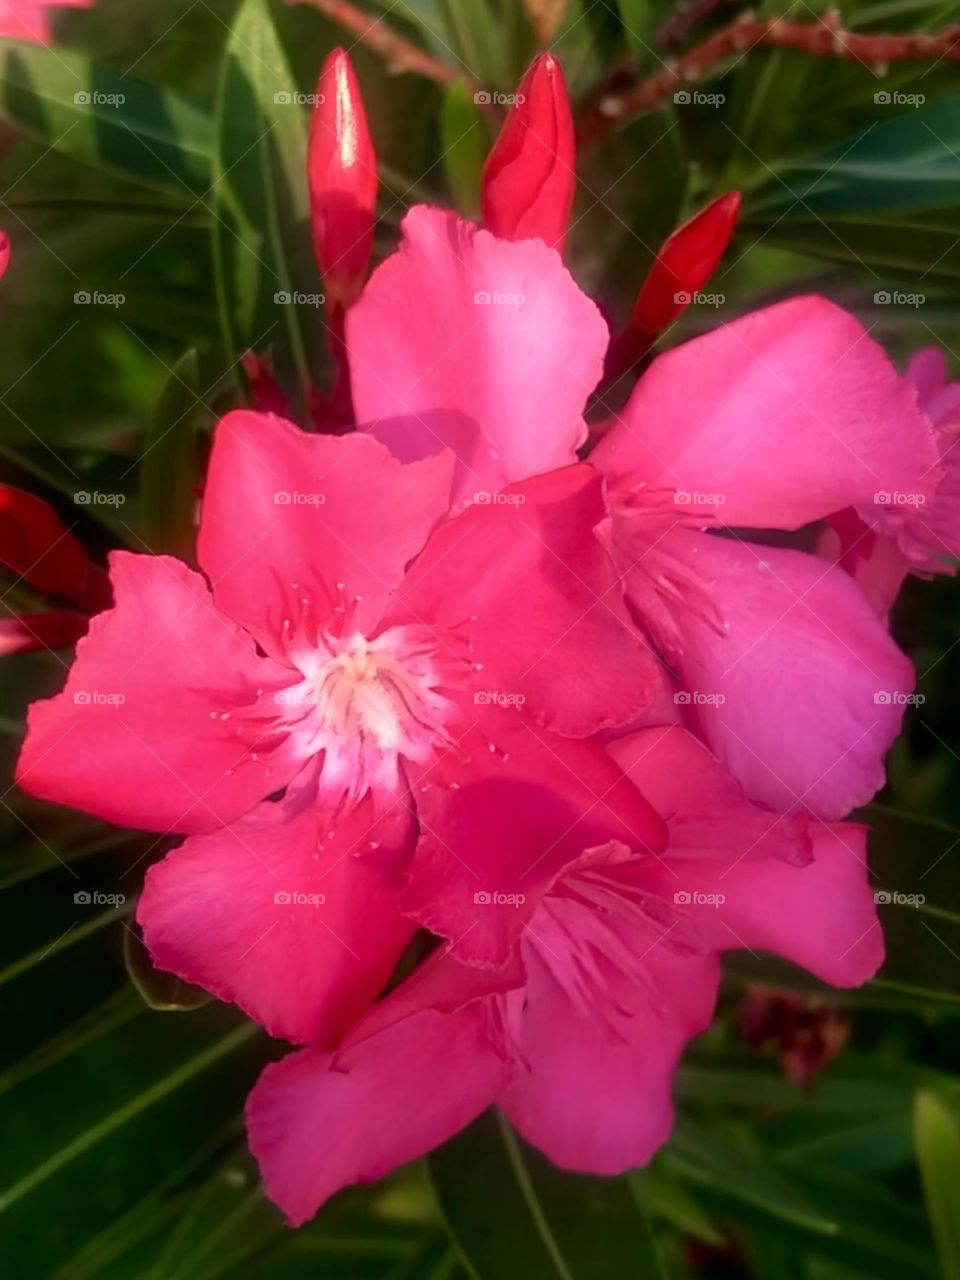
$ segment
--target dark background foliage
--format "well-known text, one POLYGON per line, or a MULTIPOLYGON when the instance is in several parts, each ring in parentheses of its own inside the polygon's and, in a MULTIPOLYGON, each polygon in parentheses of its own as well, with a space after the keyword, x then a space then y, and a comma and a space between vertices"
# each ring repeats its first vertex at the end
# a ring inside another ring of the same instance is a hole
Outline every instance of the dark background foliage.
MULTIPOLYGON (((372 1187, 343 1193, 307 1229, 291 1234, 262 1196, 239 1124, 243 1096, 273 1048, 238 1015, 152 973, 130 924, 142 872, 165 846, 26 800, 9 782, 27 702, 61 682, 59 658, 32 656, 3 661, 0 973, 0 1241, 5 1273, 23 1280, 327 1280, 542 1280, 907 1280, 960 1276, 960 926, 957 684, 960 673, 960 593, 952 580, 909 584, 893 627, 916 661, 923 695, 891 760, 890 786, 869 813, 877 888, 925 896, 923 907, 884 907, 890 957, 879 978, 862 992, 834 993, 772 961, 730 958, 718 1022, 689 1052, 678 1078, 678 1131, 650 1169, 609 1181, 557 1173, 490 1115, 432 1158, 372 1187), (737 1026, 744 991, 758 981, 825 1000, 851 1022, 848 1045, 808 1090, 786 1079, 772 1051, 752 1052, 737 1026), (91 890, 125 895, 122 907, 85 905, 74 898, 91 890)), ((94 10, 62 16, 55 51, 0 44, 0 221, 14 242, 14 262, 0 289, 0 471, 50 499, 90 547, 189 551, 192 501, 212 420, 247 394, 236 361, 246 345, 270 349, 290 386, 305 369, 327 378, 320 311, 274 306, 276 290, 319 290, 306 239, 303 162, 306 110, 275 109, 276 90, 310 91, 323 55, 345 37, 314 10, 262 0, 98 0, 94 10), (119 505, 78 505, 73 494, 94 489, 124 496, 119 505), (124 94, 123 105, 77 103, 76 93, 124 94), (80 294, 122 295, 122 301, 77 303, 80 294)), ((725 62, 697 87, 718 101, 664 105, 582 151, 569 265, 610 316, 621 320, 660 242, 682 217, 732 185, 746 196, 739 232, 713 284, 722 306, 691 308, 666 344, 787 293, 816 289, 853 308, 900 361, 917 346, 940 343, 960 378, 960 93, 955 62, 889 67, 756 49, 725 62), (877 294, 914 295, 913 303, 877 302, 877 294)), ((492 124, 466 90, 396 73, 350 38, 384 171, 377 253, 390 251, 404 208, 421 198, 470 209, 492 124)), ((361 0, 407 38, 492 89, 511 92, 536 44, 527 14, 548 7, 532 0, 361 0)), ((666 55, 655 32, 680 7, 657 0, 569 0, 553 40, 582 107, 616 67, 649 75, 666 55)), ((957 18, 957 4, 929 0, 847 1, 843 21, 853 32, 933 30, 957 18)), ((714 5, 688 43, 737 16, 729 3, 714 5)), ((790 16, 812 22, 825 6, 798 3, 790 16)), ((7 609, 31 605, 19 585, 2 596, 7 609)), ((786 0, 767 0, 761 13, 787 13, 786 0)))

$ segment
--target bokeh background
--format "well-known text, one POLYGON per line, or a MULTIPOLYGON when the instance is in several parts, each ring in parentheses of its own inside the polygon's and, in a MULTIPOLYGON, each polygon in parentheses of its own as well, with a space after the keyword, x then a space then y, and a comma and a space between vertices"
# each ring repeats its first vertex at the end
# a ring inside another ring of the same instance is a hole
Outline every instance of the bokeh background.
MULTIPOLYGON (((0 667, 0 911, 0 1254, 4 1273, 22 1280, 460 1280, 919 1280, 960 1277, 960 787, 960 586, 911 580, 891 625, 917 664, 922 697, 891 760, 889 785, 868 813, 877 891, 924 897, 922 906, 884 906, 890 960, 867 990, 833 993, 785 966, 734 955, 728 960, 720 1018, 688 1053, 678 1079, 677 1135, 647 1171, 608 1181, 552 1171, 491 1115, 439 1153, 376 1186, 343 1193, 310 1226, 292 1234, 264 1199, 241 1135, 242 1098, 275 1047, 237 1014, 151 972, 131 920, 143 872, 168 846, 29 801, 10 782, 27 702, 60 686, 69 654, 6 658, 0 667)), ((320 309, 276 307, 276 290, 319 291, 306 236, 303 149, 309 107, 274 103, 275 93, 311 93, 324 54, 345 42, 362 81, 384 178, 376 252, 390 252, 404 209, 421 198, 475 212, 478 172, 497 120, 475 104, 470 80, 510 94, 542 35, 562 58, 578 110, 648 74, 738 16, 737 4, 625 0, 358 0, 357 7, 466 77, 445 87, 391 65, 310 7, 263 0, 97 0, 95 9, 59 17, 54 50, 0 44, 0 224, 13 240, 14 261, 0 289, 0 477, 45 496, 99 557, 114 545, 190 554, 190 530, 209 428, 219 412, 249 395, 238 361, 247 346, 269 351, 291 389, 307 368, 320 386, 329 376, 320 309), (82 504, 76 493, 115 494, 112 503, 82 504)), ((669 230, 715 195, 736 186, 745 196, 737 237, 709 289, 719 303, 691 307, 664 346, 789 293, 817 289, 854 310, 900 362, 922 345, 941 345, 960 379, 960 67, 947 59, 881 65, 755 48, 726 59, 683 100, 629 120, 580 151, 578 199, 567 257, 575 276, 618 324, 669 230)), ((925 0, 846 1, 843 25, 855 33, 933 31, 958 20, 958 4, 925 0)), ((826 6, 770 0, 759 11, 813 23, 826 6)), ((5 581, 3 608, 30 608, 28 592, 5 581)))

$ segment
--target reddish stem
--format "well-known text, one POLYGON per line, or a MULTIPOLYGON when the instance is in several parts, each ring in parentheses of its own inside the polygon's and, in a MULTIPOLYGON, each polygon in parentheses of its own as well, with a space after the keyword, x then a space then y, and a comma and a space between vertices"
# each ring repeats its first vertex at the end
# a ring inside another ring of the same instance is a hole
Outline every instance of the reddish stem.
POLYGON ((898 61, 937 61, 943 59, 960 63, 960 22, 937 32, 901 35, 852 33, 841 28, 839 14, 831 9, 815 22, 798 22, 783 18, 757 19, 748 13, 714 34, 658 72, 626 90, 611 93, 604 90, 580 120, 579 142, 594 142, 631 119, 665 104, 680 86, 703 79, 733 55, 759 47, 791 50, 812 56, 857 61, 879 69, 898 61))

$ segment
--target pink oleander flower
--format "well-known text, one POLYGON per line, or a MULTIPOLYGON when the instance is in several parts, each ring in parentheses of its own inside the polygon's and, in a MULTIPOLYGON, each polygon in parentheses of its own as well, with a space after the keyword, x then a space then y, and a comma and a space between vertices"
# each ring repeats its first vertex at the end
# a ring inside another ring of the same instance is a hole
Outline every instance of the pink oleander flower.
POLYGON ((0 0, 0 37, 18 39, 47 45, 52 40, 47 10, 58 8, 88 8, 94 0, 0 0))
POLYGON ((538 237, 550 247, 562 250, 569 224, 576 185, 574 124, 562 68, 554 54, 544 52, 534 60, 524 77, 498 137, 488 156, 482 178, 481 197, 484 227, 499 237, 513 241, 538 237))
MULTIPOLYGON (((644 1164, 669 1135, 673 1123, 672 1078, 683 1049, 711 1021, 719 979, 719 952, 745 947, 776 952, 836 986, 856 986, 872 976, 883 958, 882 940, 866 872, 864 828, 776 816, 750 804, 712 755, 685 730, 667 726, 622 738, 611 750, 628 775, 669 819, 670 847, 659 857, 613 842, 585 850, 527 887, 535 904, 505 966, 480 969, 462 964, 453 952, 437 952, 354 1027, 335 1054, 308 1048, 266 1068, 247 1105, 248 1137, 271 1196, 295 1226, 307 1220, 333 1192, 351 1183, 371 1181, 440 1144, 493 1103, 498 1103, 518 1132, 561 1167, 611 1175, 644 1164)), ((517 912, 491 892, 472 909, 474 934, 497 928, 496 917, 517 912)))
MULTIPOLYGON (((664 353, 651 364, 589 462, 605 476, 608 511, 595 530, 612 554, 632 609, 677 675, 675 714, 693 726, 755 798, 779 810, 800 806, 835 819, 870 799, 883 783, 883 757, 898 732, 914 673, 855 583, 817 556, 760 542, 765 530, 797 530, 847 506, 869 505, 879 489, 934 495, 940 476, 932 424, 917 408, 915 393, 855 318, 824 298, 802 297, 767 308, 664 353)), ((454 507, 518 479, 572 462, 585 439, 584 407, 600 378, 608 334, 597 308, 577 287, 556 254, 537 240, 508 243, 441 209, 416 208, 404 219, 401 248, 376 270, 346 324, 357 420, 407 462, 450 447, 458 458, 451 497, 454 507)))
POLYGON ((66 527, 52 507, 36 496, 9 485, 0 485, 0 565, 41 595, 71 603, 72 608, 52 608, 39 612, 13 615, 0 619, 0 657, 42 649, 69 648, 86 632, 90 615, 109 604, 109 587, 103 570, 94 564, 83 546, 66 527))
POLYGON ((943 476, 931 499, 928 486, 914 493, 902 485, 899 489, 876 492, 872 505, 846 509, 831 516, 819 548, 826 557, 837 562, 853 576, 881 616, 887 616, 907 575, 955 574, 960 554, 960 383, 948 381, 945 354, 937 347, 927 347, 916 353, 908 365, 906 376, 916 389, 920 408, 933 423, 938 456, 936 464, 943 476))
MULTIPOLYGON (((447 454, 403 466, 373 438, 309 436, 279 418, 241 410, 218 425, 203 497, 196 573, 174 558, 116 552, 109 563, 116 605, 94 619, 60 695, 32 705, 16 778, 25 791, 129 827, 188 834, 186 841, 150 870, 137 914, 156 964, 237 1003, 275 1035, 330 1048, 379 993, 417 926, 433 919, 433 903, 397 894, 418 837, 423 862, 442 857, 450 895, 471 898, 478 887, 469 866, 502 864, 504 884, 530 867, 559 868, 582 848, 615 839, 633 848, 659 849, 665 838, 663 823, 590 734, 652 714, 666 680, 621 606, 610 561, 589 532, 604 510, 599 476, 579 465, 533 480, 445 522, 453 460, 447 454)), ((492 954, 510 945, 495 933, 464 941, 465 956, 492 954)))

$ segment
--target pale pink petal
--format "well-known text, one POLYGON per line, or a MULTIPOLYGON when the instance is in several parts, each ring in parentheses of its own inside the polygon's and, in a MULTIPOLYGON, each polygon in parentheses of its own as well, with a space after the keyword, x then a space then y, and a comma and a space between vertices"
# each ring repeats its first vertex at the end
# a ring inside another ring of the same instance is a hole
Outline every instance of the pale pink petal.
POLYGON ((610 1007, 617 1006, 613 1024, 607 1020, 605 1007, 588 1010, 577 1007, 568 997, 540 952, 530 945, 523 950, 529 979, 517 1059, 501 1105, 520 1134, 563 1168, 613 1175, 645 1164, 669 1136, 673 1125, 672 1078, 688 1040, 706 1029, 712 1017, 720 969, 714 956, 680 955, 661 943, 654 933, 633 939, 646 974, 642 982, 619 971, 601 954, 595 962, 607 985, 610 1007))
POLYGON ((255 702, 259 688, 278 688, 290 682, 290 672, 257 654, 253 642, 215 608, 203 579, 176 559, 117 552, 111 556, 111 577, 116 604, 93 619, 60 695, 31 705, 26 736, 17 768, 17 781, 24 790, 42 799, 77 808, 118 825, 162 831, 206 831, 233 820, 288 782, 300 765, 293 742, 257 739, 239 731, 238 713, 255 702))
POLYGON ((357 420, 386 440, 398 456, 408 461, 449 447, 458 457, 453 502, 471 500, 476 492, 495 492, 508 482, 570 463, 584 438, 583 407, 600 379, 608 332, 597 308, 579 289, 555 252, 538 240, 506 242, 443 210, 419 206, 406 215, 400 250, 379 267, 347 318, 347 338, 357 420))
MULTIPOLYGON (((915 684, 912 664, 897 648, 854 581, 816 556, 688 531, 675 531, 668 536, 673 555, 694 570, 715 612, 708 616, 679 602, 675 607, 677 646, 673 654, 689 723, 744 786, 748 796, 780 811, 802 806, 826 818, 839 818, 871 799, 884 782, 884 756, 898 734, 907 699, 915 684)), ((642 614, 650 597, 650 577, 636 573, 629 583, 634 605, 642 614)))
POLYGON ((324 812, 315 804, 315 786, 305 796, 291 793, 277 803, 266 802, 231 827, 189 839, 148 872, 137 915, 156 965, 237 1004, 273 1035, 331 1049, 382 990, 415 929, 397 910, 395 888, 369 855, 375 817, 369 801, 339 816, 324 812))
POLYGON ((872 504, 877 492, 894 490, 931 495, 936 484, 938 456, 929 421, 917 410, 915 389, 897 373, 880 347, 855 318, 821 296, 791 299, 722 326, 658 357, 641 379, 621 417, 590 458, 618 483, 676 490, 679 503, 731 526, 794 529, 851 505, 872 504))
POLYGON ((456 1133, 490 1105, 501 1088, 504 1066, 488 1046, 480 1016, 469 1010, 455 1015, 427 1011, 404 1019, 365 1039, 362 1024, 336 1057, 308 1049, 267 1067, 247 1101, 246 1116, 250 1148, 260 1165, 268 1194, 295 1227, 308 1220, 335 1191, 354 1183, 375 1181, 399 1166, 420 1157, 456 1133))
POLYGON ((226 416, 218 425, 205 488, 198 551, 201 565, 210 578, 216 604, 223 612, 248 627, 271 653, 284 652, 287 633, 298 625, 318 629, 350 609, 359 629, 378 616, 383 597, 396 586, 407 562, 421 547, 430 530, 447 509, 450 460, 442 456, 404 468, 374 439, 354 434, 339 438, 309 434, 270 414, 236 411, 226 416))

